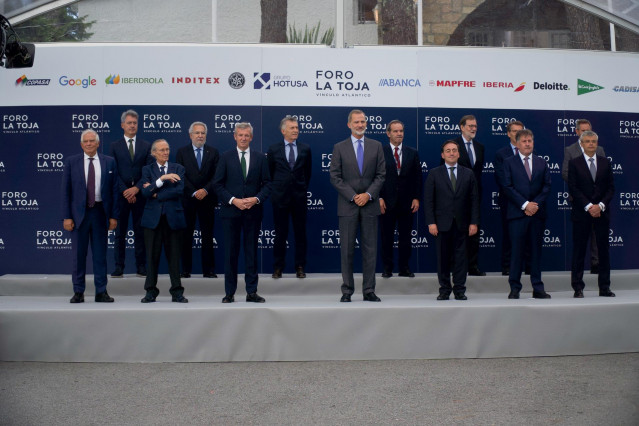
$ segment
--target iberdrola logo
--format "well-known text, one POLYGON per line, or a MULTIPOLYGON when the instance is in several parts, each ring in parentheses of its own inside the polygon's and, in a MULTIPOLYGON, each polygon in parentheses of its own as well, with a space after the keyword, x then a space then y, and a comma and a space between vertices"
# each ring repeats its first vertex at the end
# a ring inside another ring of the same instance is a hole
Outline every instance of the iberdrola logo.
POLYGON ((118 75, 109 75, 105 80, 106 85, 111 84, 119 84, 120 82, 120 76, 118 75))
POLYGON ((578 93, 576 94, 580 95, 589 93, 603 89, 605 88, 602 86, 579 79, 578 78, 578 83, 577 87, 578 89, 578 93))

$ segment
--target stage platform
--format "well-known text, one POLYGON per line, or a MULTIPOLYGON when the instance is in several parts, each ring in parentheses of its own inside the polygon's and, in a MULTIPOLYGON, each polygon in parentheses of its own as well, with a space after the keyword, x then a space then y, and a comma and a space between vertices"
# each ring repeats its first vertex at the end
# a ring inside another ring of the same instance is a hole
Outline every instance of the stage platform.
POLYGON ((528 276, 523 278, 524 289, 519 300, 507 300, 508 289, 507 278, 495 273, 468 279, 468 301, 436 301, 438 286, 435 274, 419 274, 414 278, 377 278, 377 293, 382 299, 381 303, 363 302, 361 295, 361 274, 356 274, 356 292, 351 303, 339 303, 341 276, 337 274, 312 274, 301 280, 289 274, 276 281, 266 275, 260 275, 259 294, 266 298, 266 304, 249 304, 244 301, 245 293, 239 290, 234 304, 222 304, 223 277, 216 279, 192 278, 183 280, 188 305, 170 302, 168 276, 161 276, 159 286, 161 293, 156 303, 141 305, 144 279, 129 275, 121 279, 109 279, 108 292, 117 300, 112 304, 94 304, 92 283, 88 284, 84 304, 69 304, 72 291, 70 276, 0 275, 0 361, 93 362, 191 362, 353 360, 463 358, 547 356, 639 352, 639 270, 613 271, 612 286, 617 298, 598 298, 596 276, 586 274, 585 299, 573 299, 568 272, 546 272, 543 277, 551 300, 532 300, 528 276))

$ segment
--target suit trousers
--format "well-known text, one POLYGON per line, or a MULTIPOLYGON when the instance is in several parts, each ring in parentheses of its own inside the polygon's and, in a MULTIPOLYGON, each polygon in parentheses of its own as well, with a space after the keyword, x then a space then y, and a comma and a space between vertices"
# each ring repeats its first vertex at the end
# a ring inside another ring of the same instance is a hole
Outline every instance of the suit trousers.
POLYGON ((381 243, 383 267, 385 271, 392 272, 394 263, 393 259, 394 245, 394 237, 396 226, 398 234, 398 261, 399 273, 409 269, 409 263, 411 255, 411 234, 414 214, 411 212, 410 207, 406 208, 395 207, 391 208, 387 207, 386 212, 380 216, 381 238, 381 243))
POLYGON ((224 270, 225 274, 225 292, 229 295, 234 295, 237 289, 238 273, 238 262, 241 240, 243 244, 245 260, 245 284, 247 294, 256 293, 258 285, 257 262, 257 252, 259 233, 262 221, 246 214, 242 213, 239 217, 223 218, 224 238, 225 248, 224 252, 225 260, 224 270))
POLYGON ((509 230, 509 226, 507 218, 507 208, 508 202, 503 202, 500 200, 499 204, 500 208, 501 224, 502 235, 501 236, 501 267, 502 271, 508 271, 510 267, 511 255, 511 244, 509 230))
POLYGON ((466 231, 459 230, 456 222, 454 219, 451 228, 447 231, 439 231, 436 240, 436 246, 438 262, 437 268, 440 287, 439 293, 443 295, 448 295, 452 292, 456 294, 464 294, 466 290, 466 278, 468 270, 468 258, 466 257, 467 249, 466 245, 468 240, 466 231), (451 287, 451 271, 453 276, 453 284, 451 287))
POLYGON ((305 267, 307 259, 307 235, 306 231, 307 215, 307 197, 292 199, 287 206, 281 206, 273 204, 273 216, 275 233, 274 244, 274 269, 283 270, 285 266, 286 252, 289 229, 289 218, 291 219, 295 241, 295 267, 305 267))
POLYGON ((544 292, 544 285, 541 279, 541 256, 543 241, 543 235, 545 227, 545 221, 532 216, 527 216, 509 220, 509 229, 512 247, 509 280, 511 291, 522 291, 521 277, 525 262, 526 245, 530 248, 530 276, 532 287, 535 292, 544 292))
POLYGON ((213 244, 213 235, 215 206, 208 200, 197 200, 194 196, 184 200, 184 212, 186 223, 186 228, 183 235, 182 258, 182 272, 189 273, 192 271, 192 257, 193 235, 196 223, 196 219, 199 221, 201 237, 201 262, 203 274, 214 273, 215 263, 213 244))
POLYGON ((114 255, 115 265, 124 269, 126 256, 125 249, 127 245, 127 237, 129 221, 129 216, 132 215, 132 226, 134 234, 135 262, 137 266, 144 266, 146 262, 146 256, 144 238, 144 232, 141 225, 141 221, 146 201, 140 192, 137 194, 135 203, 129 203, 122 194, 117 195, 120 209, 120 216, 117 227, 114 232, 115 236, 114 241, 114 255))
POLYGON ((571 274, 571 284, 574 290, 583 290, 585 286, 583 279, 584 269, 584 261, 586 254, 588 240, 591 236, 590 230, 593 229, 595 234, 595 240, 591 239, 591 243, 597 246, 599 257, 599 263, 598 286, 600 290, 605 290, 610 288, 610 275, 609 236, 609 220, 603 216, 599 218, 588 218, 584 221, 577 223, 573 222, 573 244, 571 274))
POLYGON ((106 224, 106 215, 102 203, 96 203, 93 208, 86 207, 84 219, 80 225, 76 224, 76 228, 71 233, 73 256, 73 269, 72 278, 73 288, 75 293, 84 293, 85 289, 86 263, 88 253, 89 243, 91 246, 94 280, 96 294, 102 293, 106 291, 107 281, 107 268, 106 264, 107 242, 107 236, 108 230, 106 224))
POLYGON ((147 258, 147 273, 144 288, 148 293, 153 293, 156 297, 159 293, 157 285, 159 266, 162 249, 163 246, 168 263, 170 280, 171 283, 170 294, 175 297, 184 294, 184 289, 181 284, 179 268, 181 244, 182 244, 182 230, 174 230, 170 228, 165 215, 162 215, 158 226, 154 229, 144 228, 144 237, 146 246, 147 258))
POLYGON ((354 291, 353 264, 354 251, 358 227, 360 230, 360 242, 362 258, 363 286, 363 293, 367 294, 375 291, 375 271, 377 252, 378 216, 367 216, 361 215, 361 208, 355 216, 340 216, 339 221, 340 243, 341 267, 343 282, 341 289, 343 294, 353 295, 354 291))

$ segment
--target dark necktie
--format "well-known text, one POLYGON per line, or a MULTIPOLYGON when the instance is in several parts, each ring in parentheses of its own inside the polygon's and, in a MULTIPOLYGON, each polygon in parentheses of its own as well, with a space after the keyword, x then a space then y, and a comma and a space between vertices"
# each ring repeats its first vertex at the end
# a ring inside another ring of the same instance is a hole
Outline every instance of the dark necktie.
POLYGON ((242 156, 241 161, 241 166, 243 174, 244 180, 246 180, 247 174, 247 165, 245 157, 246 152, 244 151, 241 152, 242 156))
POLYGON ((518 150, 519 149, 515 147, 514 150, 514 156, 517 156, 519 152, 518 150))
POLYGON ((394 150, 394 156, 396 163, 397 171, 399 175, 401 169, 399 153, 398 152, 398 147, 395 147, 394 150))
POLYGON ((290 168, 293 169, 295 164, 295 155, 293 147, 293 143, 288 143, 289 150, 288 161, 290 168))
POLYGON ((524 164, 527 175, 529 179, 530 181, 532 177, 532 175, 531 170, 529 162, 529 156, 526 156, 524 159, 524 164))
POLYGON ((596 167, 594 163, 594 158, 589 158, 590 165, 589 168, 591 176, 593 180, 593 183, 596 179, 596 167))
POLYGON ((132 161, 134 158, 134 152, 133 143, 133 139, 129 139, 128 141, 129 143, 129 153, 132 161))
POLYGON ((198 169, 201 169, 202 163, 202 158, 201 153, 202 149, 201 148, 197 148, 196 158, 198 166, 198 169))
POLYGON ((450 174, 450 178, 453 191, 457 190, 456 189, 456 177, 454 171, 456 167, 449 167, 450 174))
POLYGON ((364 153, 362 140, 358 138, 357 143, 358 141, 357 154, 357 161, 360 173, 361 174, 363 174, 363 159, 364 153))
POLYGON ((90 161, 88 169, 87 182, 87 205, 91 208, 95 206, 95 189, 96 181, 95 170, 93 162, 94 158, 88 157, 89 161, 90 161))
POLYGON ((474 157, 471 147, 471 142, 466 142, 466 145, 470 163, 472 169, 472 167, 474 167, 475 160, 474 157))
POLYGON ((161 175, 164 175, 165 173, 165 166, 160 166, 161 175))

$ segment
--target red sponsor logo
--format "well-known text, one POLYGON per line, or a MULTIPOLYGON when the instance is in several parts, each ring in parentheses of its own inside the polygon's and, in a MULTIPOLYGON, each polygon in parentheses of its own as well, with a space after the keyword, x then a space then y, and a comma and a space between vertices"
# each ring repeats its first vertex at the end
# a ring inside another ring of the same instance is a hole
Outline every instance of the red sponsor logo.
POLYGON ((469 88, 476 88, 476 81, 462 80, 429 80, 429 86, 444 87, 469 88))
POLYGON ((523 82, 516 88, 515 88, 514 92, 519 92, 523 90, 524 90, 526 84, 527 83, 523 82))

